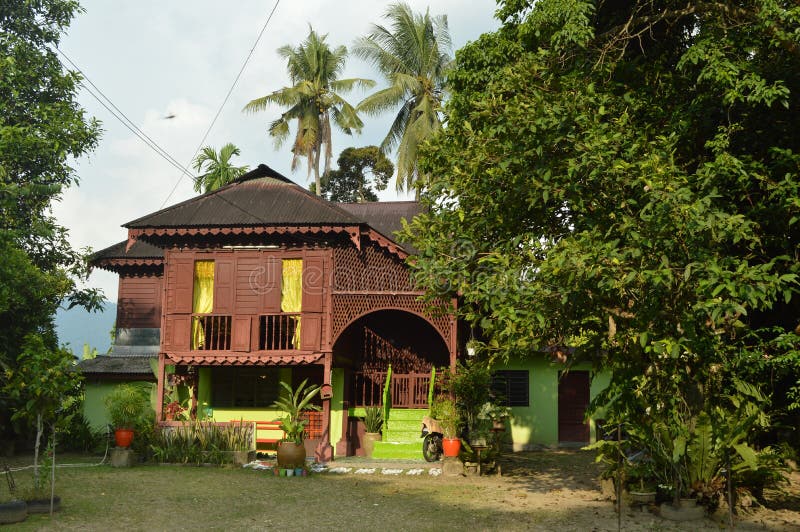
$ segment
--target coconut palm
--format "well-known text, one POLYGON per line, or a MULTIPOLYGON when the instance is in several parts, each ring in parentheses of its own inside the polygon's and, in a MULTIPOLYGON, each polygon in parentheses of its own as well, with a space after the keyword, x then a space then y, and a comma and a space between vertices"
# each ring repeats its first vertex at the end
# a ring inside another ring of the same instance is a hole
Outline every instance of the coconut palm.
POLYGON ((376 92, 359 103, 358 110, 373 115, 401 106, 380 148, 386 153, 397 147, 397 190, 412 189, 419 178, 417 159, 418 146, 441 128, 441 110, 447 71, 452 61, 449 53, 451 44, 446 16, 431 16, 427 10, 424 14, 413 12, 405 2, 389 5, 385 15, 389 22, 389 27, 374 25, 370 34, 355 41, 354 51, 356 55, 374 64, 389 82, 389 87, 376 92))
POLYGON ((368 88, 374 86, 374 81, 360 78, 338 79, 344 68, 347 55, 347 47, 341 46, 332 49, 325 41, 327 35, 320 36, 311 28, 308 37, 296 48, 289 45, 282 46, 277 53, 287 60, 287 68, 292 85, 251 101, 243 109, 248 112, 264 111, 271 104, 277 104, 285 108, 281 116, 269 125, 269 134, 275 138, 276 146, 280 147, 289 135, 290 121, 295 120, 297 127, 293 148, 292 171, 296 168, 300 158, 306 158, 309 176, 313 170, 317 194, 321 191, 319 166, 321 156, 324 156, 324 172, 329 172, 332 154, 331 137, 331 121, 345 133, 360 132, 363 125, 354 107, 339 94, 348 92, 356 86, 368 88))
POLYGON ((204 193, 221 187, 233 181, 248 171, 247 165, 238 167, 231 164, 231 157, 240 155, 240 149, 231 143, 228 143, 222 147, 218 153, 210 146, 205 147, 193 161, 193 168, 198 172, 205 172, 195 178, 194 185, 195 191, 204 193))

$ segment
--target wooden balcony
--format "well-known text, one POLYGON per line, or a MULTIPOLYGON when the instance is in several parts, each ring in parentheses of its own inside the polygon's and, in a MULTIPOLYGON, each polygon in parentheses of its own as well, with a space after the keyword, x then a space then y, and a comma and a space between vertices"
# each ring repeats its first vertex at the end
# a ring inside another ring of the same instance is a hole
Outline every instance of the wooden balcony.
POLYGON ((166 315, 165 320, 166 327, 162 345, 164 351, 169 354, 212 353, 232 356, 242 353, 258 353, 262 354, 296 352, 320 352, 322 315, 318 313, 281 313, 248 315, 226 314, 196 314, 166 315))

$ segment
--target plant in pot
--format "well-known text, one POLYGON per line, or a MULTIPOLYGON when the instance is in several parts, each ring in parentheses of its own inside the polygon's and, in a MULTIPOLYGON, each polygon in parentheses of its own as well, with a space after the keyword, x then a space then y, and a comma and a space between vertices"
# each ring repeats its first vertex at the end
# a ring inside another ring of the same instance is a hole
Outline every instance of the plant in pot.
POLYGON ((232 455, 232 461, 235 465, 240 466, 248 463, 255 459, 256 452, 253 446, 253 423, 244 423, 241 419, 239 422, 231 422, 221 431, 221 435, 223 442, 223 448, 232 455))
POLYGON ((461 419, 454 401, 447 395, 437 397, 431 408, 431 415, 438 421, 442 431, 443 439, 442 445, 445 457, 457 457, 461 448, 461 441, 459 435, 459 431, 461 427, 461 419))
POLYGON ((381 440, 381 433, 380 433, 383 423, 383 415, 380 407, 365 407, 365 415, 363 419, 366 432, 364 436, 363 446, 366 457, 371 457, 374 449, 374 443, 381 440))
POLYGON ((148 391, 143 387, 130 384, 123 384, 115 388, 105 399, 105 403, 112 425, 115 429, 115 439, 117 447, 128 448, 133 440, 134 428, 139 420, 146 415, 149 404, 148 391))
POLYGON ((289 384, 281 381, 280 385, 286 390, 272 406, 282 411, 286 415, 280 419, 281 427, 285 434, 284 439, 278 444, 277 457, 278 465, 283 468, 296 468, 303 467, 305 463, 306 452, 303 444, 305 427, 309 421, 301 417, 304 411, 320 411, 320 406, 310 403, 320 390, 319 386, 315 385, 307 386, 307 379, 304 379, 294 391, 289 384))

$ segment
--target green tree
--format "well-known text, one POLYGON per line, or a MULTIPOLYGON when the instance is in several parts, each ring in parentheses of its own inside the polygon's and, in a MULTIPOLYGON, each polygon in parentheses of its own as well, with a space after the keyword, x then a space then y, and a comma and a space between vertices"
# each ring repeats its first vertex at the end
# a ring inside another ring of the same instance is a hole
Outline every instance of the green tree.
MULTIPOLYGON (((52 201, 59 198, 64 189, 78 182, 70 161, 92 150, 97 143, 100 128, 96 121, 87 117, 76 101, 77 74, 63 69, 54 50, 73 16, 80 11, 78 2, 70 0, 42 0, 34 2, 14 0, 4 3, 0 12, 0 257, 0 317, 0 367, 16 371, 24 339, 31 334, 37 334, 51 351, 58 346, 52 318, 59 304, 66 301, 69 307, 79 304, 98 311, 102 302, 102 293, 97 290, 77 290, 74 279, 84 277, 87 273, 82 253, 72 249, 67 240, 67 231, 56 224, 49 211, 52 201)), ((10 415, 21 406, 15 400, 5 395, 0 397, 0 440, 12 440, 10 415)))
POLYGON ((394 166, 377 146, 367 146, 359 148, 351 147, 344 149, 338 159, 338 170, 332 170, 322 178, 322 195, 330 201, 345 202, 371 202, 378 201, 376 191, 385 190, 388 182, 394 172, 394 166))
POLYGON ((363 124, 356 111, 341 95, 350 91, 357 85, 368 89, 374 85, 374 81, 360 78, 338 79, 345 67, 347 52, 345 45, 332 48, 325 42, 327 35, 320 36, 311 29, 306 39, 297 48, 287 45, 278 50, 279 55, 287 60, 287 68, 292 85, 251 101, 243 109, 248 112, 264 111, 273 103, 285 108, 280 117, 269 125, 269 134, 275 138, 276 146, 280 147, 289 136, 291 120, 296 121, 296 132, 292 149, 292 171, 296 168, 301 157, 307 160, 308 175, 314 174, 315 191, 321 191, 320 162, 322 157, 325 174, 330 170, 330 160, 332 156, 331 122, 348 135, 361 130, 363 124))
POLYGON ((429 12, 415 14, 405 2, 389 5, 385 15, 389 22, 389 27, 374 25, 370 34, 355 41, 354 53, 376 66, 389 83, 389 87, 379 90, 359 103, 358 110, 375 116, 389 110, 399 109, 387 135, 380 146, 385 153, 397 148, 397 178, 396 185, 398 190, 411 190, 420 178, 417 162, 419 146, 438 131, 442 124, 442 102, 445 92, 446 74, 451 63, 450 50, 451 44, 446 15, 430 16, 429 12))
POLYGON ((231 157, 240 155, 240 149, 231 143, 227 143, 218 152, 211 146, 204 147, 193 161, 193 167, 198 173, 203 172, 194 180, 194 188, 196 192, 205 193, 219 188, 235 180, 248 171, 248 166, 234 166, 231 161, 231 157))
POLYGON ((69 419, 60 419, 63 415, 62 409, 69 397, 79 394, 82 375, 74 369, 75 359, 70 351, 62 348, 52 349, 48 347, 46 339, 36 334, 29 334, 22 342, 22 350, 16 368, 5 370, 6 383, 2 391, 21 406, 14 411, 13 419, 26 421, 35 423, 36 430, 34 462, 34 489, 41 490, 42 486, 38 468, 41 438, 44 434, 46 424, 50 426, 54 436, 58 425, 65 427, 69 425, 69 419))
MULTIPOLYGON (((502 1, 498 13, 505 25, 457 52, 457 69, 450 77, 452 97, 448 104, 448 126, 427 151, 422 167, 432 177, 422 193, 430 212, 417 217, 405 233, 420 253, 413 261, 416 280, 434 296, 460 296, 462 317, 484 330, 488 356, 528 355, 554 345, 572 346, 571 360, 586 360, 613 371, 612 383, 595 405, 608 401, 607 420, 624 420, 640 427, 652 422, 666 423, 676 456, 680 455, 682 433, 705 419, 731 417, 747 384, 735 385, 741 376, 770 390, 771 380, 746 368, 753 359, 766 360, 788 387, 800 388, 797 345, 800 196, 800 138, 796 134, 800 89, 800 10, 772 0, 754 0, 724 9, 701 1, 608 3, 570 0, 502 1)), ((774 405, 782 416, 784 390, 774 388, 774 405)), ((725 428, 715 424, 713 437, 720 442, 725 428)), ((751 443, 758 432, 745 431, 751 443)))

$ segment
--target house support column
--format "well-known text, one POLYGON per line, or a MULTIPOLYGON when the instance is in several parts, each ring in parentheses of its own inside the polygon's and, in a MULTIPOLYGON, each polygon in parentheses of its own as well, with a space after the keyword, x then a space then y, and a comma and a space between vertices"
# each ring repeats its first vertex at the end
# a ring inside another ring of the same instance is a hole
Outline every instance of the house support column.
POLYGON ((157 393, 155 409, 155 415, 156 423, 163 421, 163 406, 165 370, 165 353, 159 353, 158 361, 157 384, 157 393))
POLYGON ((336 456, 351 456, 355 454, 353 444, 350 440, 349 427, 349 396, 348 392, 351 388, 353 378, 351 370, 346 370, 343 377, 342 404, 342 421, 341 438, 336 445, 336 456))
POLYGON ((457 331, 458 331, 456 315, 457 305, 457 299, 453 298, 451 301, 450 326, 450 339, 448 347, 450 354, 450 365, 451 371, 455 371, 457 359, 458 342, 457 331))
MULTIPOLYGON (((333 458, 333 448, 330 442, 331 397, 322 400, 322 436, 315 452, 315 458, 320 462, 330 462, 333 458)), ((330 387, 331 383, 332 351, 324 353, 323 368, 323 386, 330 387)))

